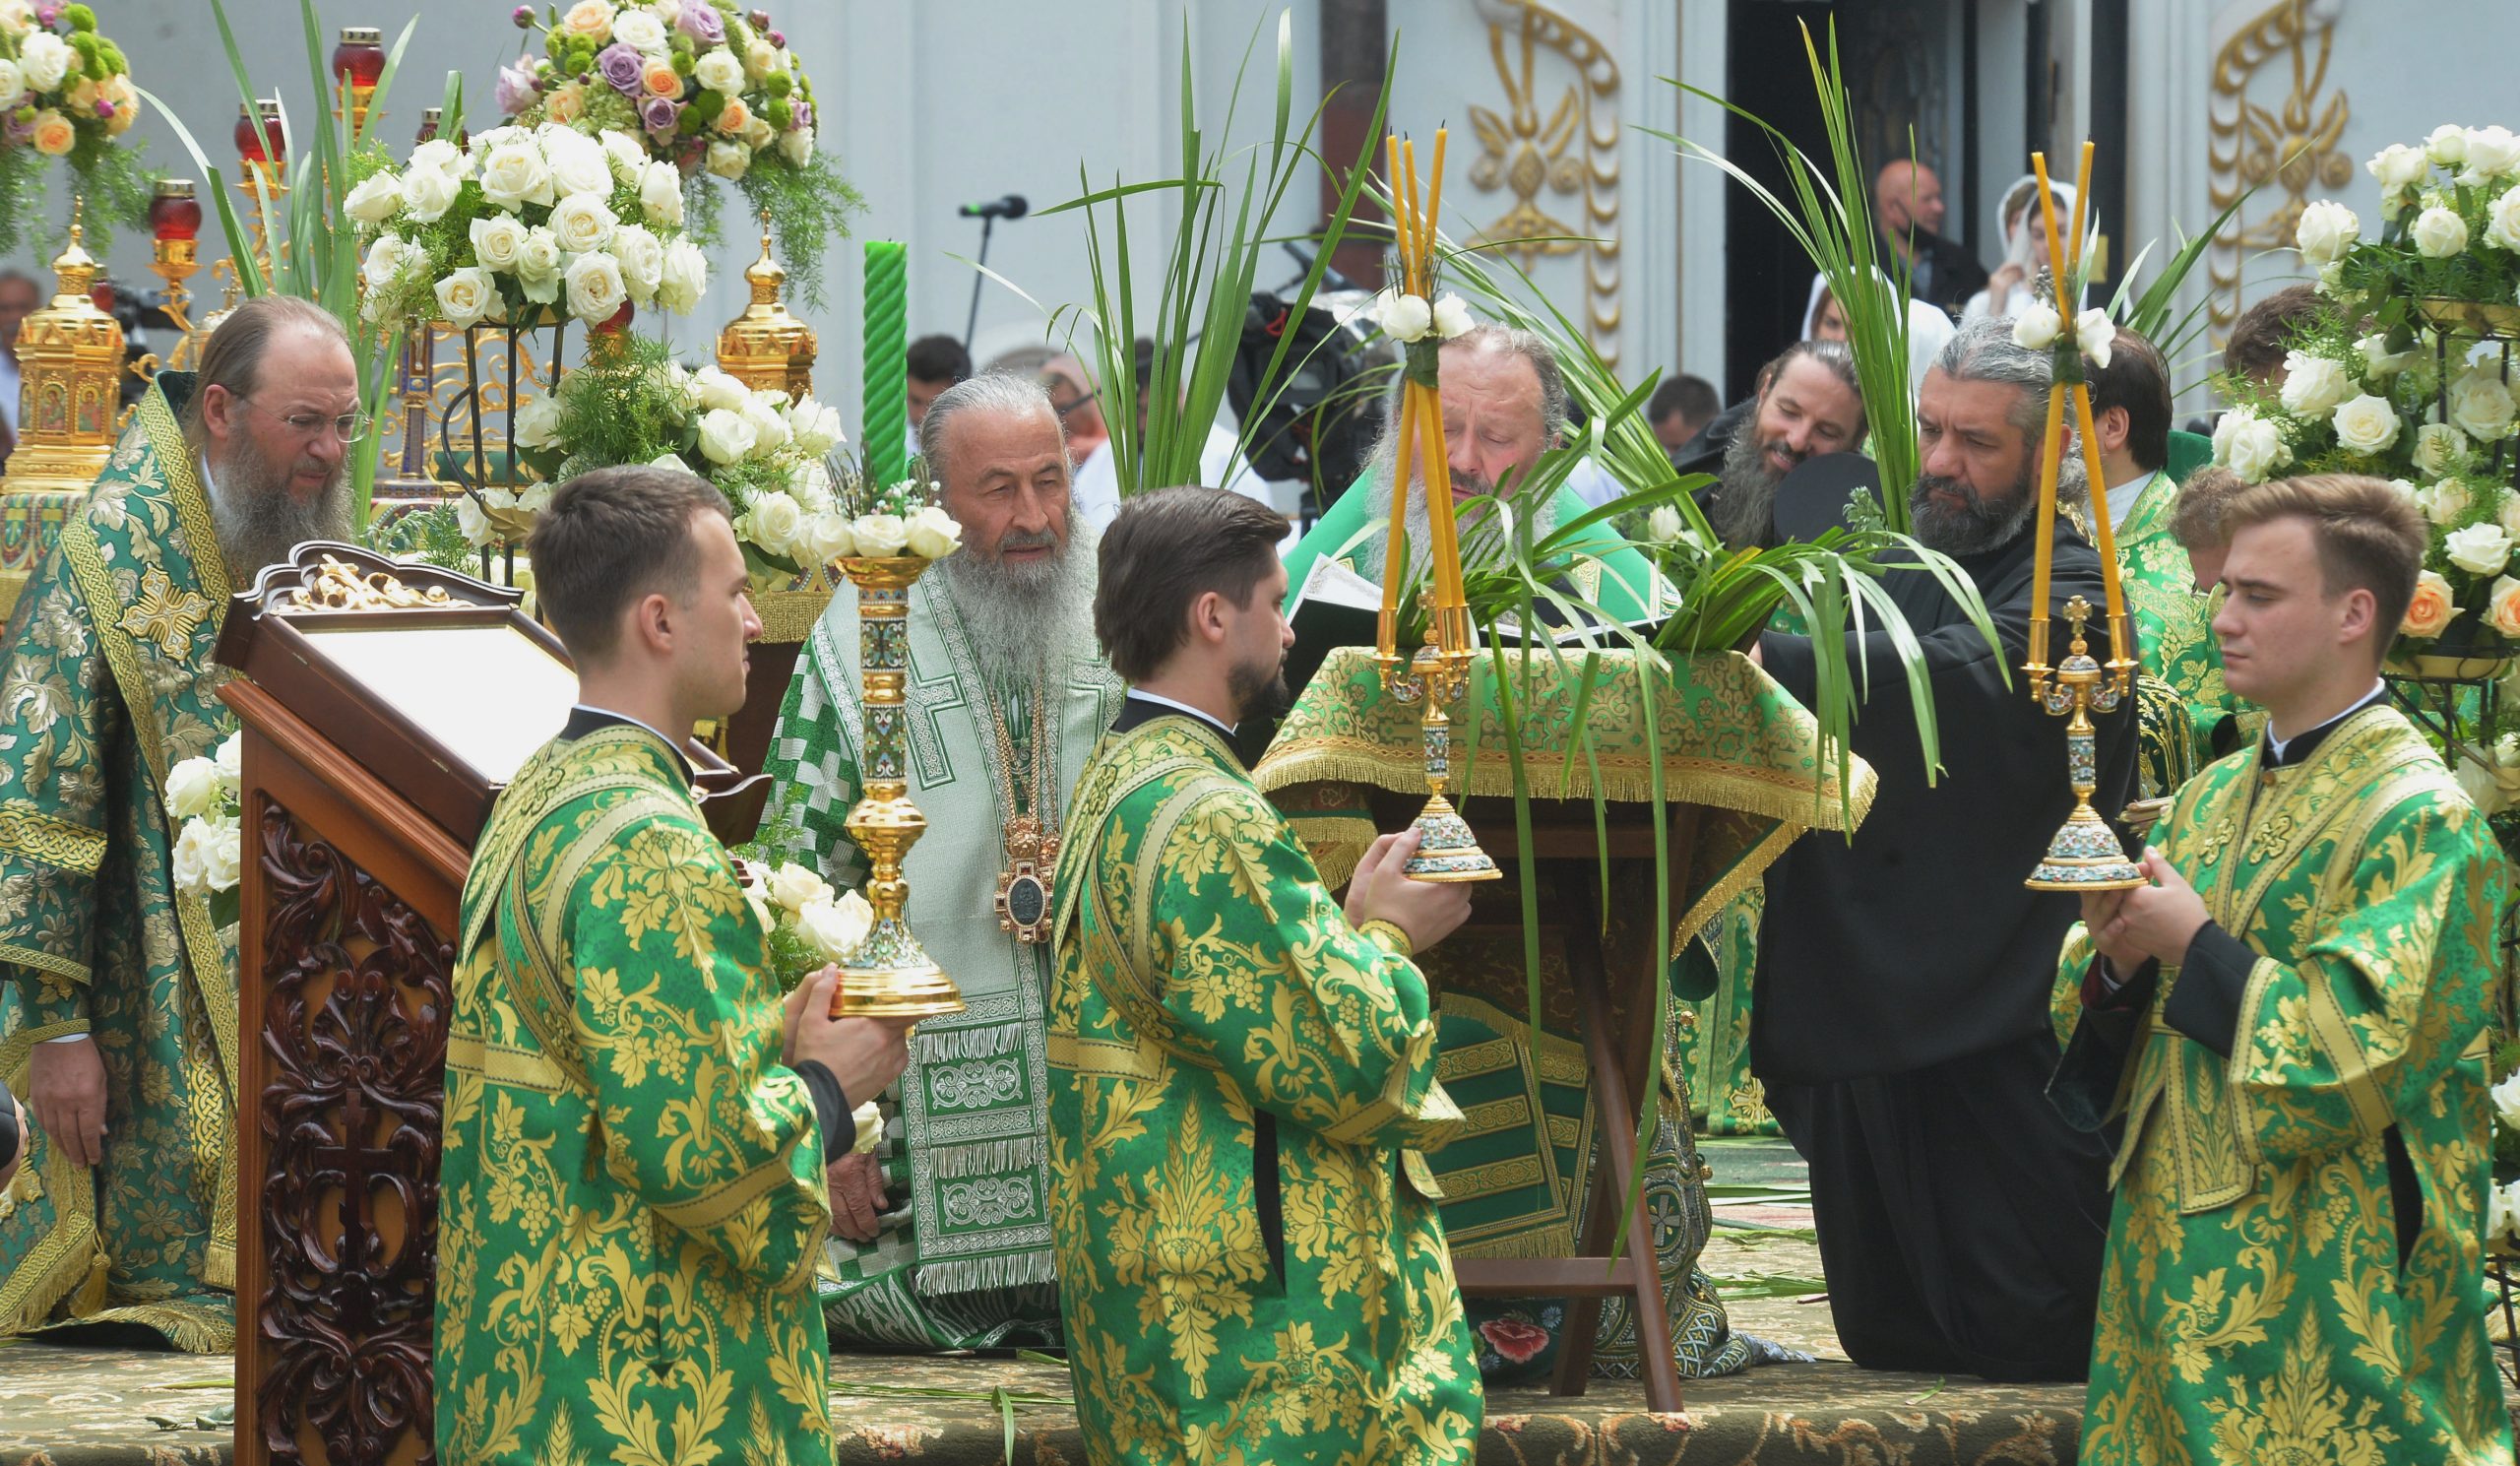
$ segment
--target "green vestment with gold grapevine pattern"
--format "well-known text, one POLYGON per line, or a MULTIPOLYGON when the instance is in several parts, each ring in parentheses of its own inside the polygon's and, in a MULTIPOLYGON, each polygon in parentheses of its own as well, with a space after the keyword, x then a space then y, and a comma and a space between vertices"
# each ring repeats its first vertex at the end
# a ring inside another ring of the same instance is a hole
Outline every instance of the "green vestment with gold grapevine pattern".
POLYGON ((162 800, 166 771, 185 758, 211 754, 224 730, 216 690, 228 673, 211 660, 230 589, 205 495, 177 421, 190 374, 164 373, 144 398, 94 489, 39 566, 9 625, 0 688, 0 1072, 23 1097, 33 1045, 53 1036, 90 1033, 105 1065, 108 1133, 101 1167, 72 1170, 37 1128, 25 1172, 0 1203, 0 1335, 70 1320, 140 1322, 187 1351, 231 1349, 235 1242, 233 1148, 236 1014, 233 931, 215 929, 204 902, 176 894, 171 877, 172 821, 162 800))
MULTIPOLYGON (((2213 763, 2183 790, 2155 839, 2223 927, 2255 951, 2229 1059, 2168 1027, 2160 1015, 2178 975, 2167 970, 2115 1079, 2124 1122, 2082 1446, 2084 1462, 2509 1463, 2513 1441, 2488 1341, 2482 1264, 2490 1113, 2485 1064, 2506 867, 2491 833, 2420 734, 2392 708, 2357 712, 2299 766, 2261 772, 2256 747, 2213 763), (2402 1265, 2388 1156, 2393 1131, 2421 1193, 2420 1220, 2402 1265)), ((2075 941, 2066 952, 2078 980, 2089 948, 2075 941)))
POLYGON ((1321 1463, 1348 1466, 1470 1461, 1482 1413, 1480 1385, 1421 1149, 1448 1135, 1461 1118, 1436 1077, 1437 1028, 1425 985, 1397 926, 1348 924, 1290 825, 1254 787, 1218 734, 1184 716, 1163 716, 1099 744, 1078 791, 1057 876, 1056 975, 1050 1012, 1052 1213, 1072 1379, 1092 1462, 1321 1463), (1264 1220, 1254 1151, 1263 1121, 1276 1141, 1276 1227, 1264 1220))
MULTIPOLYGON (((2193 564, 2170 528, 2179 492, 2177 483, 2165 473, 2155 473, 2115 533, 2126 606, 2139 640, 2140 667, 2171 687, 2185 704, 2190 745, 2197 766, 2213 758, 2215 731, 2225 720, 2250 711, 2247 704, 2229 692, 2211 620, 2217 600, 2196 591, 2193 564)), ((2169 761, 2152 755, 2147 762, 2158 765, 2169 761)), ((2166 789, 2142 791, 2147 795, 2172 793, 2166 789)))
POLYGON ((437 1455, 448 1462, 829 1462, 828 1356, 811 1278, 830 1217, 815 1112, 805 1083, 781 1063, 784 991, 766 972, 763 932, 673 754, 646 730, 617 726, 538 750, 501 797, 478 843, 463 896, 444 1109, 435 1367, 437 1455))

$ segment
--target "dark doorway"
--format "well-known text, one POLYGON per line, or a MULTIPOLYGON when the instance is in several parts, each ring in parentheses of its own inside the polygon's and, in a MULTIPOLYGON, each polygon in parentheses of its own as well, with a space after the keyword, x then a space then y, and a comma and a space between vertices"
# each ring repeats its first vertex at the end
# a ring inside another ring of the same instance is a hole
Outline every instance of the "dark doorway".
MULTIPOLYGON (((1789 230, 1739 184, 1727 180, 1726 401, 1736 402, 1750 395, 1758 368, 1798 336, 1815 267, 1789 230)), ((1790 0, 1729 0, 1730 50, 1726 81, 1727 99, 1775 127, 1826 168, 1826 138, 1801 36, 1805 24, 1825 58, 1829 26, 1839 7, 1829 3, 1794 3, 1790 0)), ((1782 198, 1793 198, 1786 168, 1770 139, 1756 125, 1730 115, 1720 147, 1725 156, 1782 198)))

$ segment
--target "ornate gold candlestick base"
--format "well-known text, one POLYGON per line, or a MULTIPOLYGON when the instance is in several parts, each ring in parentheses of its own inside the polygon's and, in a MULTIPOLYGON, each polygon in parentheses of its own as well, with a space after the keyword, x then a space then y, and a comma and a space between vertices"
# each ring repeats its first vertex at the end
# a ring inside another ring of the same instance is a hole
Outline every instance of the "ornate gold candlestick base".
POLYGON ((847 558, 841 567, 859 593, 863 725, 863 793, 844 826, 868 856, 871 873, 864 892, 876 920, 853 955, 843 961, 832 1015, 918 1019, 965 1009, 959 989, 919 944, 904 915, 909 887, 902 870, 909 851, 928 825, 908 796, 903 718, 907 663, 907 596, 910 587, 931 562, 915 555, 847 558))
MULTIPOLYGON (((2034 662, 2028 669, 2035 692, 2050 714, 2068 715, 2067 739, 2069 775, 2076 797, 2075 806, 2050 843, 2048 854, 2024 883, 2031 889, 2068 891, 2125 889, 2147 884, 2138 866, 2126 858, 2118 838, 2089 802, 2097 782, 2096 733, 2089 714, 2111 712, 2120 705, 2133 668, 2120 657, 2105 670, 2088 653, 2084 629, 2093 607, 2077 596, 2064 608, 2073 633, 2069 654, 2053 671, 2034 662)), ((2122 643, 2123 627, 2111 627, 2122 643)))
POLYGON ((1422 838, 1418 853, 1405 863, 1404 871, 1410 878, 1433 882, 1471 882, 1497 879, 1502 873, 1492 859, 1479 846, 1469 826, 1448 799, 1450 724, 1448 708, 1462 700, 1468 690, 1470 654, 1467 650, 1446 652, 1431 645, 1420 649, 1408 671, 1401 670, 1397 657, 1380 660, 1386 687, 1404 704, 1423 701, 1422 737, 1430 798, 1414 823, 1422 838))

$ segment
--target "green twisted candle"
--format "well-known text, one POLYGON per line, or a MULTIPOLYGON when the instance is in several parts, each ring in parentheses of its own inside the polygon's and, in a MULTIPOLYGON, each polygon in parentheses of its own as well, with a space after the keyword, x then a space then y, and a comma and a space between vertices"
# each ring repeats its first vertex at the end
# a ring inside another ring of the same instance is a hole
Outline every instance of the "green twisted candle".
POLYGON ((907 394, 906 250, 901 242, 876 240, 864 244, 861 428, 867 473, 875 488, 888 488, 906 477, 907 394))

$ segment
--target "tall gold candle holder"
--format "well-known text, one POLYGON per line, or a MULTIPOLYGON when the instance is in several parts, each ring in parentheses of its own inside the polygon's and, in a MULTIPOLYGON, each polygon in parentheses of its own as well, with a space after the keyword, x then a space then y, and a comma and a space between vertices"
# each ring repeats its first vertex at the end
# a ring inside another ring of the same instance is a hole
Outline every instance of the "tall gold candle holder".
POLYGON ((841 981, 833 995, 831 1015, 918 1019, 961 1011, 965 1005, 957 987, 920 946, 905 915, 909 886, 902 869, 910 849, 925 831, 928 822, 908 796, 905 707, 908 655, 908 592, 932 561, 918 555, 845 557, 839 565, 859 595, 863 792, 844 825, 869 860, 871 873, 863 892, 874 914, 869 932, 856 951, 841 963, 841 981))
POLYGON ((2132 697, 2136 662, 2108 509, 2099 499, 2105 482, 2082 359, 2092 344, 2081 341, 2072 287, 2080 278, 2084 202, 2089 196, 2093 145, 2084 143, 2072 235, 2060 238, 2044 154, 2032 155, 2041 211, 2048 245, 2058 337, 2041 456, 2040 497, 2027 663, 2024 667, 2032 699, 2050 714, 2067 718, 2067 762, 2076 803, 2025 884, 2032 889, 2082 891, 2133 888, 2147 882, 2114 834, 2089 802, 2097 783, 2097 746, 2092 715, 2112 713, 2132 697), (2085 628, 2094 608, 2078 595, 2064 608, 2071 630, 2070 654, 2056 668, 2048 665, 2049 588, 2066 410, 2072 409, 2093 499, 2091 512, 2106 593, 2110 659, 2105 667, 2088 654, 2085 628))

